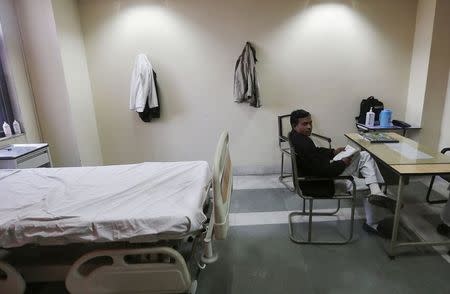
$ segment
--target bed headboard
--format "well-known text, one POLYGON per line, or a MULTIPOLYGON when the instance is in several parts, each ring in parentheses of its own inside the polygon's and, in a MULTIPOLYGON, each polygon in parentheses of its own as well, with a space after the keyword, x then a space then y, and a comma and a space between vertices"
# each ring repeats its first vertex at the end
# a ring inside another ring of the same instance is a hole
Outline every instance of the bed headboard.
POLYGON ((229 150, 229 136, 227 132, 223 132, 220 136, 215 155, 213 170, 213 190, 214 196, 215 216, 214 235, 215 239, 221 240, 226 238, 228 229, 229 219, 229 214, 232 191, 233 184, 232 167, 229 150))

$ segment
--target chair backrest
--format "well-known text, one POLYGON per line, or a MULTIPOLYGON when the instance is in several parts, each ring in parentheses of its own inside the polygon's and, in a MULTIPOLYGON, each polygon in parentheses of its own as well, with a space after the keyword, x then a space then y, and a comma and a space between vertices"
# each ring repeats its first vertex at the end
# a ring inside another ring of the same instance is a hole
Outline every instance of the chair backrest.
POLYGON ((294 187, 296 192, 302 195, 302 192, 299 186, 299 184, 297 180, 299 176, 299 166, 296 159, 298 155, 295 150, 294 146, 293 146, 291 138, 291 134, 289 133, 287 138, 288 138, 289 145, 290 151, 290 155, 292 170, 292 178, 294 187))
POLYGON ((213 185, 214 201, 215 213, 214 236, 217 240, 222 240, 226 238, 228 229, 230 204, 231 200, 233 182, 232 167, 229 150, 229 136, 227 132, 223 132, 220 137, 217 147, 214 161, 213 174, 213 185))
MULTIPOLYGON (((290 114, 284 114, 286 115, 282 115, 278 116, 278 138, 279 146, 282 147, 282 143, 284 142, 288 142, 289 139, 288 136, 292 128, 290 124, 290 114)), ((331 149, 331 139, 325 136, 316 133, 312 133, 311 135, 314 142, 321 145, 322 141, 326 141, 329 149, 330 147, 331 149), (319 139, 320 140, 315 140, 315 139, 319 139)))
POLYGON ((290 114, 285 114, 287 115, 282 115, 278 116, 278 138, 280 147, 283 142, 287 142, 288 140, 288 134, 291 129, 290 122, 290 114))

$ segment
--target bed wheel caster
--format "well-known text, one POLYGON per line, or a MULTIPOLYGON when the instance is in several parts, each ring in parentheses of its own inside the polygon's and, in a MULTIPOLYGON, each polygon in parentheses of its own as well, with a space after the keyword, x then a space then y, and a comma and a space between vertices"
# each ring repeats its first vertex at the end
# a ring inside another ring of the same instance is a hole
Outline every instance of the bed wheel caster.
POLYGON ((211 256, 207 256, 203 255, 201 257, 201 261, 205 264, 210 264, 216 262, 218 259, 218 254, 212 254, 211 256))
POLYGON ((0 293, 25 293, 26 288, 26 284, 21 274, 14 268, 9 264, 0 260, 0 293))

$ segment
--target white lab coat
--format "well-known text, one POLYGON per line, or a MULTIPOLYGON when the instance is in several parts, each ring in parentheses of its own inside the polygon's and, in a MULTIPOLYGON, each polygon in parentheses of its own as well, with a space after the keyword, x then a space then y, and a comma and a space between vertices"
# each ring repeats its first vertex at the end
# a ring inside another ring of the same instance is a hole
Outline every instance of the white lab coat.
POLYGON ((153 68, 150 62, 147 57, 143 54, 139 54, 136 58, 131 78, 130 93, 130 102, 129 109, 138 112, 143 112, 147 101, 150 108, 158 107, 158 103, 155 82, 153 78, 153 68))

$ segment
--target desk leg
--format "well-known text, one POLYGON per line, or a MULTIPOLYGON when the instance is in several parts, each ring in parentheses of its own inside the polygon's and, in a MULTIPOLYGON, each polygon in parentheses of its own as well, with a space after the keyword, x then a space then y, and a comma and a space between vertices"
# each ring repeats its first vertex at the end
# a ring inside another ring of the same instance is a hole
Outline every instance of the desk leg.
POLYGON ((389 252, 389 256, 390 258, 394 258, 395 257, 394 248, 396 244, 398 235, 398 231, 400 218, 400 209, 402 201, 401 196, 402 198, 402 193, 404 182, 404 178, 400 174, 399 181, 399 182, 397 194, 397 199, 395 212, 392 236, 390 244, 389 252))

